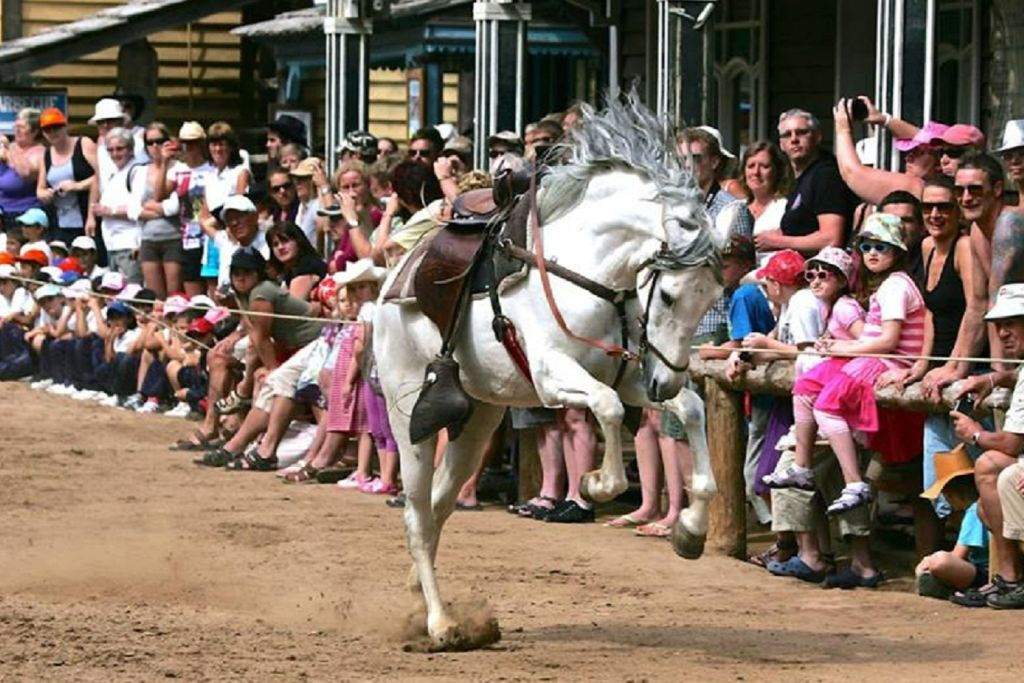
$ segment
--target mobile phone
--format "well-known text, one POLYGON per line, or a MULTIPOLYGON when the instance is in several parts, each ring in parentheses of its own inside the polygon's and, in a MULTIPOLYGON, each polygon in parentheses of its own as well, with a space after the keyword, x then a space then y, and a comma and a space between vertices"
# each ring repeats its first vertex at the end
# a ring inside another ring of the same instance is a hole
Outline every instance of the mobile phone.
POLYGON ((965 396, 958 400, 954 408, 955 411, 965 415, 970 415, 975 408, 973 399, 968 396, 965 396))

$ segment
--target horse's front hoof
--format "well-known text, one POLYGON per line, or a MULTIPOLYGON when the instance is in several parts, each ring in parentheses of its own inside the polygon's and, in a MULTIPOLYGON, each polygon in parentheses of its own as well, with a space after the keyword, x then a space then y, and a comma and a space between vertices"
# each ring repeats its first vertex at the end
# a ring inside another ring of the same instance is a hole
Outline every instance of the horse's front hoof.
POLYGON ((592 502, 599 503, 609 502, 625 491, 628 486, 628 482, 610 482, 603 477, 599 469, 586 474, 581 478, 580 487, 581 495, 586 499, 592 502))
POLYGON ((688 531, 678 518, 672 526, 671 542, 674 550, 680 557, 691 560, 701 558, 705 547, 706 535, 695 535, 688 531))
POLYGON ((488 616, 482 620, 468 619, 460 623, 449 621, 435 628, 429 628, 430 640, 429 651, 434 652, 467 651, 483 648, 499 641, 501 637, 500 629, 496 617, 488 616))

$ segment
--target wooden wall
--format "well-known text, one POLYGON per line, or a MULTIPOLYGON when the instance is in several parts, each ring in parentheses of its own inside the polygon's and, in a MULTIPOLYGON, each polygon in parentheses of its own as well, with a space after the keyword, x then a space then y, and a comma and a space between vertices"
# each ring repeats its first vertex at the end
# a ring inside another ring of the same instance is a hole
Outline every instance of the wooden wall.
MULTIPOLYGON (((148 36, 159 57, 159 101, 154 117, 174 126, 186 119, 195 118, 207 124, 220 118, 237 125, 241 119, 239 94, 240 68, 240 39, 228 32, 240 24, 240 11, 229 11, 211 15, 191 25, 191 35, 184 25, 148 36)), ((117 73, 117 49, 113 48, 37 72, 38 86, 68 88, 70 113, 73 125, 83 125, 92 114, 95 101, 114 90, 117 73)), ((22 35, 31 35, 50 27, 82 18, 114 5, 122 4, 121 0, 24 0, 22 10, 22 35)))

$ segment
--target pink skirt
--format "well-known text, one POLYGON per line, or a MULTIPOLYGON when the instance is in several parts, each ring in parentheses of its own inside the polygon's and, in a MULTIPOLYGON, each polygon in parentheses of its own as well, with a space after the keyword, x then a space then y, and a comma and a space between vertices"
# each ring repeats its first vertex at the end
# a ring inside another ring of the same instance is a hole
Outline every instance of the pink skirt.
POLYGON ((363 379, 357 379, 351 392, 345 392, 344 387, 352 357, 356 335, 350 334, 342 339, 332 375, 328 399, 326 428, 330 432, 341 432, 353 434, 369 433, 366 408, 360 397, 363 379))
POLYGON ((872 358, 857 358, 853 359, 831 358, 804 374, 794 385, 794 395, 817 396, 814 405, 815 409, 844 419, 851 429, 869 433, 877 432, 879 428, 878 409, 875 400, 874 383, 878 376, 885 372, 888 368, 881 360, 872 358))

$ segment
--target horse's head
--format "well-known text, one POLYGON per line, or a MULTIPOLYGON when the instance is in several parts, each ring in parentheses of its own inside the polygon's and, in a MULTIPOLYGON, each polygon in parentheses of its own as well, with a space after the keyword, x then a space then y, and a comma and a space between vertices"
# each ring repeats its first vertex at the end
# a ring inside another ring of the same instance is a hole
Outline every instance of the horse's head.
POLYGON ((703 207, 693 207, 666 217, 663 223, 667 238, 655 255, 649 259, 640 274, 639 296, 645 307, 640 351, 644 383, 649 399, 659 402, 673 397, 681 390, 689 360, 691 340, 698 325, 710 306, 722 295, 721 274, 721 252, 731 232, 736 215, 723 212, 713 226, 703 207))

